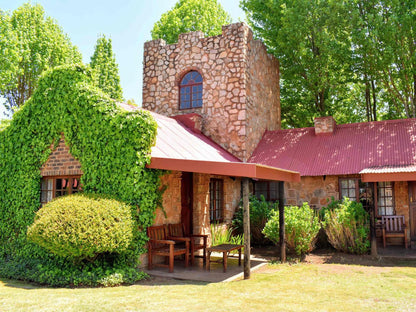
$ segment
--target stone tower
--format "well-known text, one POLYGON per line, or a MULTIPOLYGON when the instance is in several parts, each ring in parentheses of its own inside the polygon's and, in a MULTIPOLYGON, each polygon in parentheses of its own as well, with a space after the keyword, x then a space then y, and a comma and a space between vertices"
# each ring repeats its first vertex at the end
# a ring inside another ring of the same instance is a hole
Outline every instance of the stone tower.
POLYGON ((264 45, 261 41, 253 40, 252 30, 244 23, 236 23, 222 27, 222 35, 205 38, 201 32, 193 32, 180 35, 177 44, 167 45, 163 39, 146 42, 144 46, 143 95, 143 108, 156 112, 163 115, 172 116, 194 113, 202 115, 201 131, 224 148, 245 162, 251 155, 262 136, 265 130, 275 130, 280 128, 280 101, 279 78, 279 63, 274 57, 268 54, 264 45), (202 107, 187 109, 179 109, 179 85, 183 77, 190 71, 196 71, 201 75, 203 80, 202 107))

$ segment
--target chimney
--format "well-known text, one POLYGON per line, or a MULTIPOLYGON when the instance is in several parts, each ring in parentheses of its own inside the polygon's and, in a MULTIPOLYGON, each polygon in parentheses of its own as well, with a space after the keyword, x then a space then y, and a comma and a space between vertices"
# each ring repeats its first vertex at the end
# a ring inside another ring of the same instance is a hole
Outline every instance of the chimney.
POLYGON ((336 123, 333 117, 331 116, 327 116, 325 117, 318 117, 314 119, 314 121, 315 135, 320 136, 331 135, 335 132, 336 123))

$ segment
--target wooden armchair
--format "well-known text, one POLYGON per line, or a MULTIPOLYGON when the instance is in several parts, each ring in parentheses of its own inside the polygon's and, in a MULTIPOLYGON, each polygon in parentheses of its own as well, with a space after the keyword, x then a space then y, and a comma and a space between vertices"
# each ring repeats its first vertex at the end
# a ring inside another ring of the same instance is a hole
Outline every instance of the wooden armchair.
POLYGON ((169 232, 169 236, 172 237, 182 237, 189 238, 191 243, 190 247, 191 259, 192 266, 194 263, 195 251, 203 249, 203 261, 204 265, 206 262, 207 250, 206 252, 207 246, 207 241, 208 235, 200 234, 202 235, 194 234, 186 234, 185 232, 185 228, 183 223, 178 223, 180 224, 169 224, 168 226, 169 232))
POLYGON ((382 227, 383 245, 384 249, 386 246, 386 240, 387 238, 396 237, 403 237, 404 239, 405 248, 407 249, 407 240, 405 218, 404 216, 382 216, 382 227))
POLYGON ((171 274, 173 272, 174 264, 174 257, 180 255, 185 255, 185 267, 188 267, 189 259, 189 252, 190 238, 176 237, 173 239, 168 236, 168 230, 165 224, 160 226, 154 226, 148 227, 147 231, 149 239, 148 246, 148 267, 150 271, 154 266, 168 267, 171 274), (156 255, 161 256, 168 257, 168 264, 153 264, 153 256, 156 255), (176 242, 180 242, 185 243, 180 245, 176 242))

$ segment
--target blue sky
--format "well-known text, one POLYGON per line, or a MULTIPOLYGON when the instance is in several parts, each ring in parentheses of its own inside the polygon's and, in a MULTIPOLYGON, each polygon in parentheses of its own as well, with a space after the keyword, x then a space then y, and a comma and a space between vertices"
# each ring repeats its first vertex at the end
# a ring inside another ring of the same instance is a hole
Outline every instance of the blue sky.
MULTIPOLYGON (((172 8, 177 0, 118 0, 40 0, 31 2, 41 4, 44 8, 47 15, 55 19, 82 53, 84 63, 89 63, 98 35, 103 34, 112 39, 113 49, 116 56, 116 60, 119 65, 119 70, 124 96, 127 100, 132 98, 141 105, 143 43, 151 39, 150 32, 155 22, 159 20, 162 14, 172 8)), ((244 19, 244 12, 240 9, 238 0, 218 0, 226 11, 230 14, 234 23, 244 19)), ((0 9, 8 11, 12 11, 28 1, 12 0, 0 0, 0 9)), ((0 109, 0 119, 2 114, 0 109)))

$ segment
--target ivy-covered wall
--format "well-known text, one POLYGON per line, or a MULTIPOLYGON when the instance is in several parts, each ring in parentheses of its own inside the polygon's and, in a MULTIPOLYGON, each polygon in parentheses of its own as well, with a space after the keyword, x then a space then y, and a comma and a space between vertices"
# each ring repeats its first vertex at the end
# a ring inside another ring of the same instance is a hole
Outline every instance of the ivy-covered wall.
POLYGON ((150 170, 144 167, 150 160, 150 150, 155 141, 157 125, 149 113, 143 111, 127 112, 121 109, 101 91, 92 85, 91 71, 83 65, 60 66, 44 74, 40 80, 36 92, 14 116, 9 126, 0 132, 0 276, 17 278, 58 285, 69 284, 94 284, 94 277, 87 277, 117 266, 134 268, 137 264, 139 254, 145 251, 146 234, 144 229, 153 223, 155 209, 160 201, 159 182, 160 171, 150 170), (62 132, 71 154, 81 163, 83 175, 81 179, 84 192, 105 194, 133 205, 137 229, 133 245, 125 254, 109 257, 101 263, 87 264, 81 268, 76 268, 65 259, 49 254, 38 246, 27 241, 26 236, 27 227, 33 223, 35 212, 40 208, 40 168, 47 160, 51 152, 50 144, 58 145, 62 132), (63 280, 57 282, 56 277, 61 274, 63 280))

